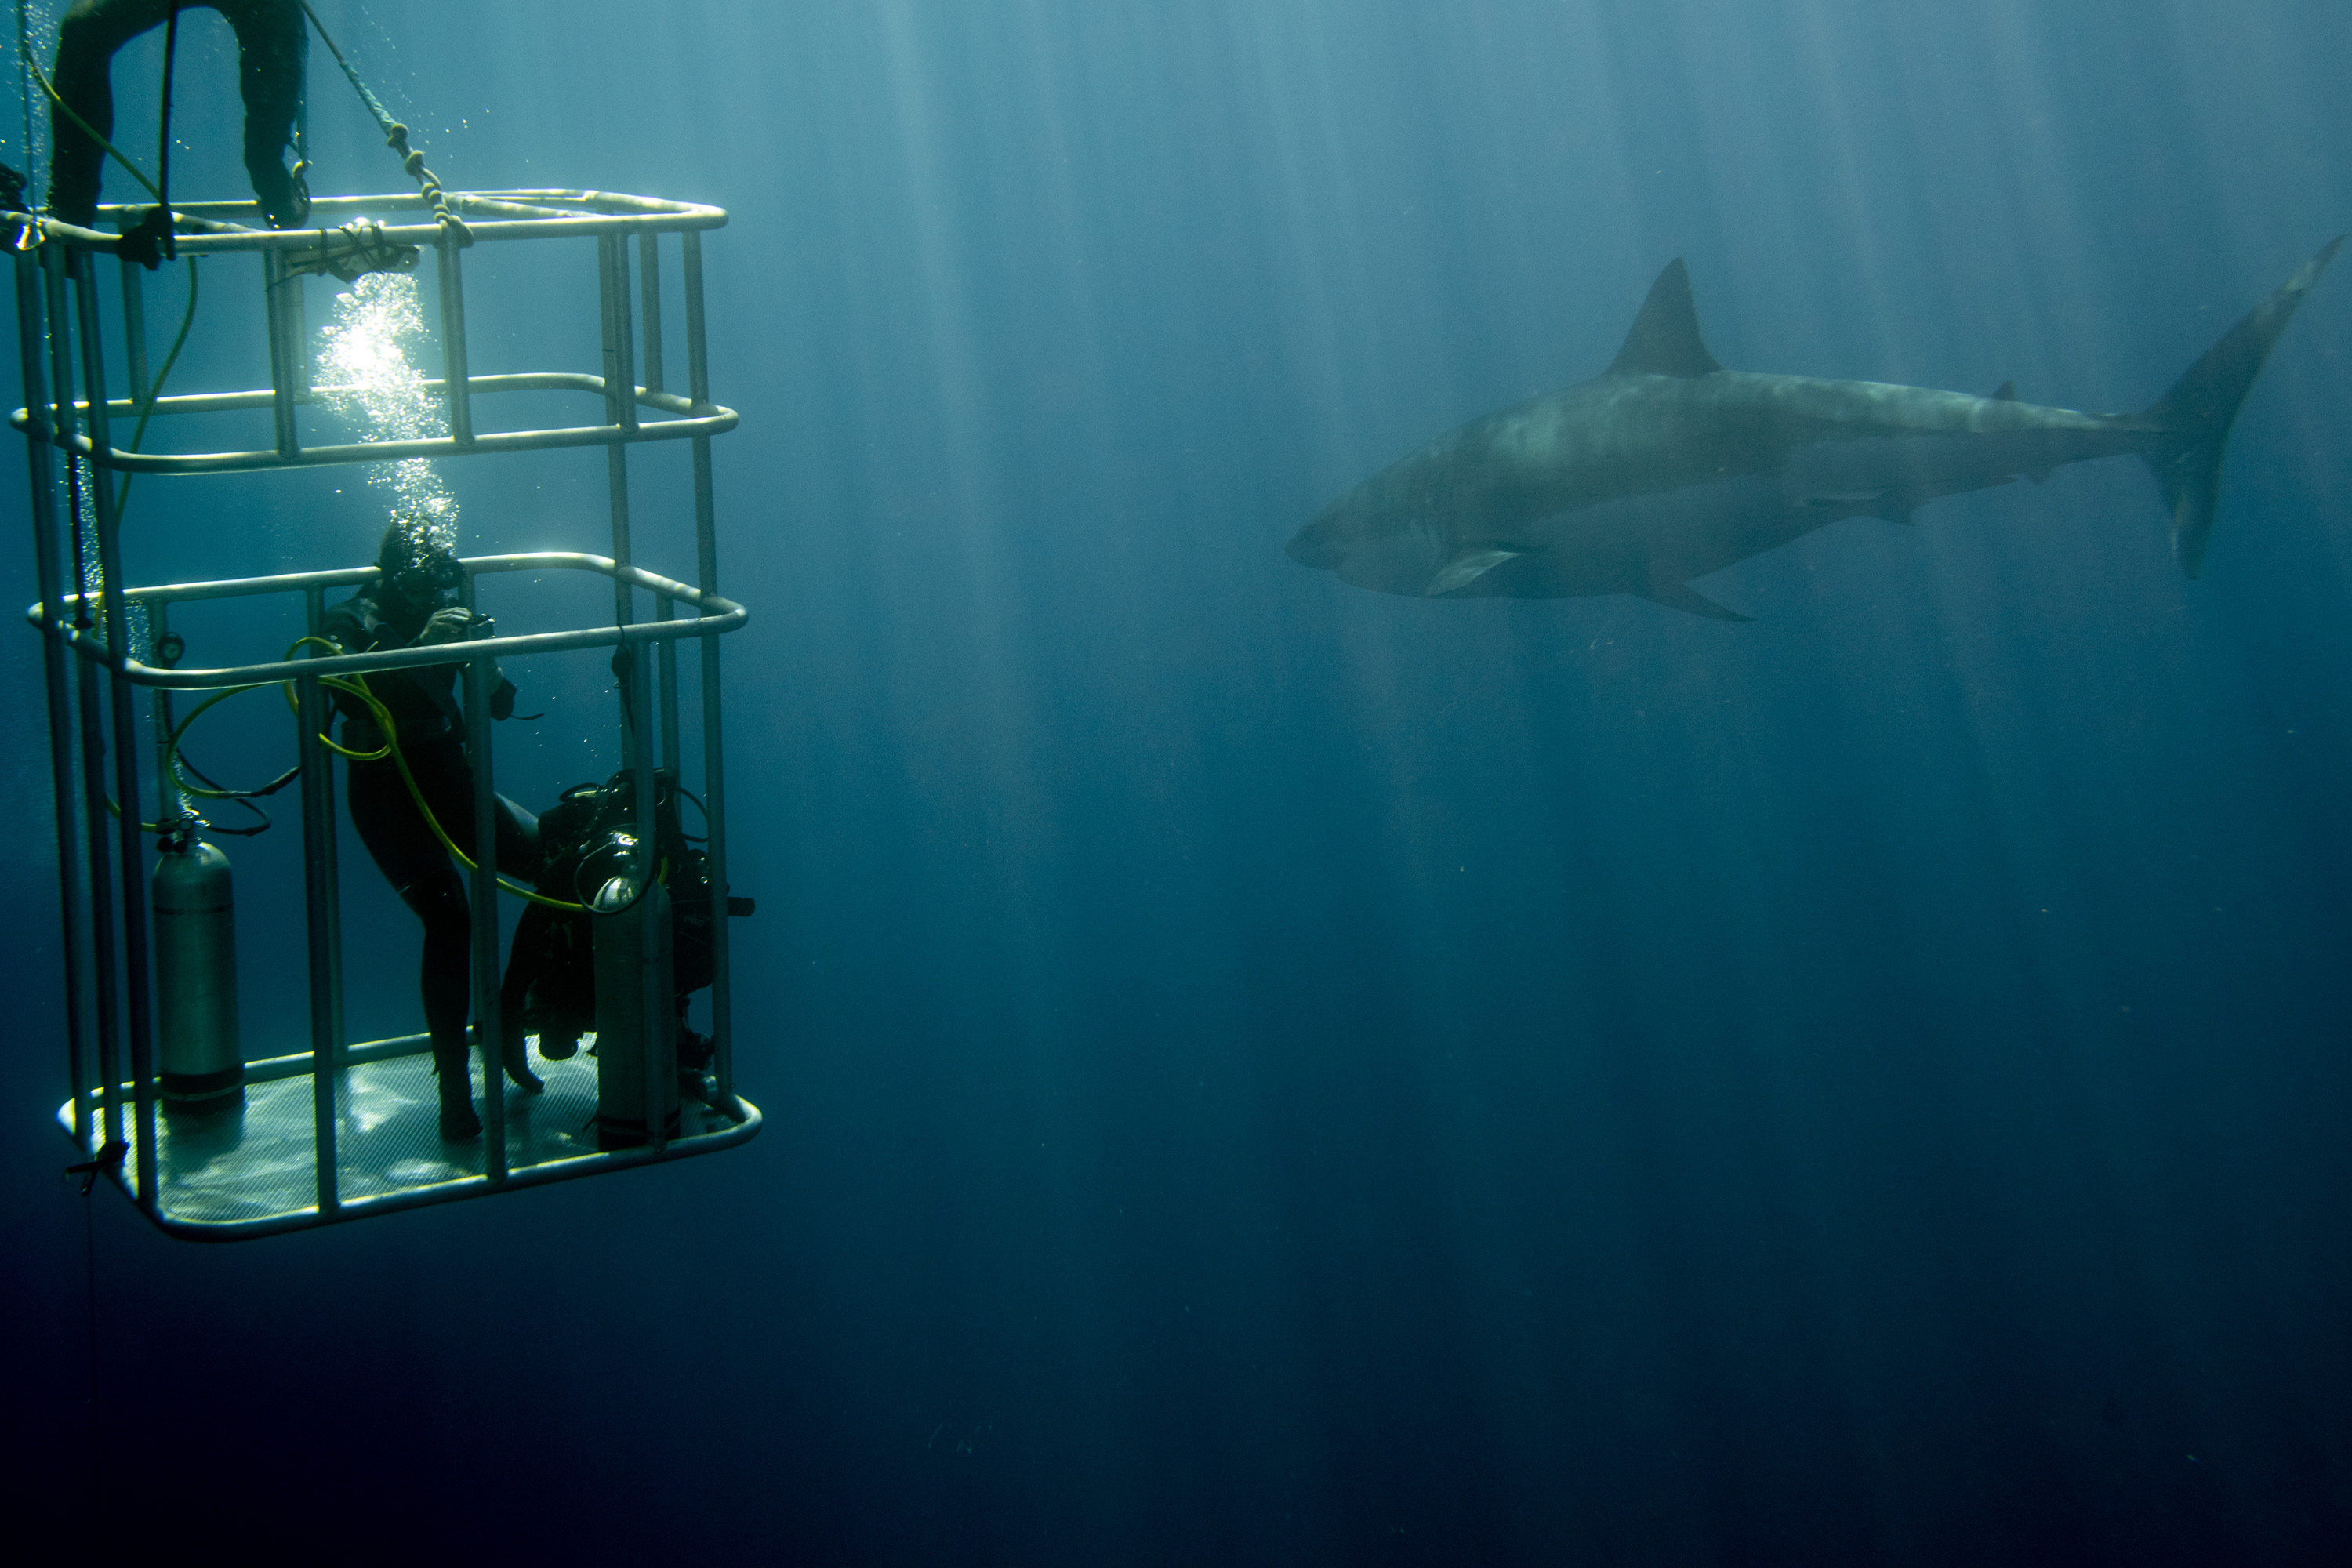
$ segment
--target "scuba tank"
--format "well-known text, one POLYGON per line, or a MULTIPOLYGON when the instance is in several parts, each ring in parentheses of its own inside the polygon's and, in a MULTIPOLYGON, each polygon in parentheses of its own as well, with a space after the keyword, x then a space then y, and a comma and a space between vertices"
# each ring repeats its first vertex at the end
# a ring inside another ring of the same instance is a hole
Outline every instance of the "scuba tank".
POLYGON ((208 1110, 243 1108, 245 1074, 238 1031, 231 866, 224 851, 195 837, 192 827, 163 837, 151 883, 160 1046, 161 1089, 167 1108, 208 1110))
MULTIPOLYGON (((529 1032, 540 1035, 541 1055, 553 1061, 575 1055, 579 1036, 596 1027, 593 929, 601 920, 533 904, 519 921, 508 973, 506 1005, 529 1032)), ((624 870, 635 857, 636 823, 632 781, 625 772, 603 784, 574 785, 538 816, 543 859, 536 881, 538 892, 551 899, 593 905, 596 888, 624 870)), ((704 854, 679 826, 677 778, 668 769, 656 769, 656 868, 670 900, 673 990, 682 1008, 688 994, 713 984, 716 905, 704 854)), ((709 1042, 695 1036, 681 1038, 682 1067, 706 1066, 709 1042)), ((724 907, 729 915, 749 916, 756 905, 749 898, 728 898, 724 907)))
POLYGON ((608 879, 595 895, 593 936, 598 1089, 597 1141, 600 1151, 644 1145, 657 1116, 665 1136, 675 1136, 680 1124, 676 1065, 677 1010, 673 999, 673 943, 670 898, 661 881, 652 879, 643 889, 625 873, 608 879), (653 924, 657 954, 649 995, 643 957, 647 921, 653 924), (647 1026, 649 1016, 659 1021, 650 1039, 647 1026))
POLYGON ((680 826, 677 774, 665 767, 655 771, 654 884, 638 899, 633 871, 639 862, 635 782, 626 771, 602 784, 575 784, 538 816, 543 856, 536 884, 542 896, 594 910, 568 911, 533 903, 518 921, 501 992, 507 1027, 517 1035, 536 1034, 541 1056, 554 1062, 576 1056, 582 1036, 594 1030, 600 1085, 599 1141, 607 1149, 646 1142, 647 1074, 655 1082, 656 1113, 674 1128, 681 1094, 708 1099, 698 1088, 713 1058, 713 1041, 685 1026, 688 997, 714 982, 716 919, 753 913, 750 898, 720 898, 710 884, 707 858, 680 826), (657 921, 660 958, 655 983, 671 1000, 657 1039, 646 1041, 641 942, 646 920, 657 921))

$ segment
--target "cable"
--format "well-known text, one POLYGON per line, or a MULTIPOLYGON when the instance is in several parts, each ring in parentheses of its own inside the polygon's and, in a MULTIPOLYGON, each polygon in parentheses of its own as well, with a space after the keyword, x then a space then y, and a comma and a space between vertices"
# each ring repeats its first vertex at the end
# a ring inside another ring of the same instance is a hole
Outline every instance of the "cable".
MULTIPOLYGON (((188 300, 173 346, 150 384, 128 449, 134 454, 141 449, 143 435, 162 395, 166 381, 188 339, 197 308, 199 278, 196 257, 192 255, 186 258, 189 275, 188 300)), ((124 471, 115 501, 119 525, 136 471, 124 471)))
MULTIPOLYGON (((709 807, 701 799, 679 784, 673 781, 672 788, 679 795, 694 804, 702 816, 708 827, 709 818, 709 807)), ((685 833, 681 826, 679 829, 679 837, 688 843, 708 843, 709 835, 697 836, 685 833)))
POLYGON ((205 788, 184 784, 184 792, 207 798, 244 801, 266 798, 278 792, 299 778, 300 772, 299 764, 287 770, 269 783, 256 789, 237 790, 222 785, 199 768, 184 752, 177 752, 175 760, 180 767, 201 781, 205 788))
POLYGON ((110 142, 97 132, 58 93, 32 54, 28 43, 20 38, 19 52, 34 77, 51 101, 95 142, 114 158, 160 205, 163 201, 162 192, 135 164, 110 142))
POLYGON ((173 0, 166 26, 165 54, 162 80, 159 121, 159 167, 157 202, 165 214, 164 242, 166 258, 174 258, 171 237, 170 169, 171 131, 177 31, 181 6, 180 0, 173 0))
POLYGON ((236 828, 207 821, 206 825, 214 831, 232 836, 252 837, 275 826, 268 813, 254 802, 276 793, 299 776, 299 765, 286 771, 271 783, 255 791, 236 791, 225 788, 198 767, 184 752, 174 752, 175 772, 191 774, 209 788, 199 788, 182 777, 176 778, 183 793, 223 800, 242 808, 258 819, 257 825, 236 828))
MULTIPOLYGON (((325 747, 352 762, 393 761, 419 814, 443 847, 471 872, 480 868, 451 837, 425 798, 398 744, 396 721, 366 684, 364 677, 318 676, 320 687, 354 698, 365 705, 383 740, 383 745, 366 752, 347 747, 322 731, 317 738, 325 747)), ((299 765, 258 791, 225 790, 188 762, 179 750, 183 737, 199 717, 228 699, 275 684, 282 689, 290 710, 300 713, 293 679, 278 682, 259 682, 221 689, 194 706, 173 726, 164 746, 175 776, 184 766, 211 787, 196 787, 179 781, 184 793, 205 798, 236 800, 268 822, 268 815, 251 805, 251 797, 277 793, 299 773, 299 765)), ((498 886, 509 894, 547 907, 573 913, 619 914, 633 907, 667 870, 667 862, 658 862, 656 875, 620 910, 599 911, 585 900, 576 902, 551 897, 498 876, 498 886)), ((290 661, 306 646, 323 648, 337 656, 345 651, 339 644, 320 636, 304 636, 289 646, 284 657, 290 661)), ((264 828, 233 829, 206 824, 215 831, 248 837, 264 828)), ((141 822, 142 830, 161 834, 178 826, 141 822)), ((120 806, 110 798, 108 809, 119 817, 120 806)))
MULTIPOLYGON (((50 101, 119 163, 154 199, 163 217, 163 239, 169 255, 173 222, 168 196, 171 110, 179 0, 174 0, 167 26, 159 153, 162 185, 151 181, 118 147, 99 133, 60 96, 34 57, 27 39, 20 35, 18 52, 50 101)), ((137 452, 167 379, 189 336, 197 305, 198 277, 195 257, 189 257, 189 298, 173 345, 150 385, 128 450, 137 452)), ((125 472, 117 500, 118 522, 135 474, 125 472)))
POLYGON ((224 832, 234 839, 251 839, 276 826, 268 813, 253 802, 257 795, 268 795, 302 773, 300 769, 289 769, 265 790, 225 790, 214 778, 183 754, 175 759, 180 771, 187 771, 213 786, 200 791, 184 778, 174 778, 183 795, 200 795, 215 799, 225 799, 232 806, 239 806, 262 819, 248 827, 232 827, 207 818, 196 818, 213 832, 224 832))
MULTIPOLYGON (((33 99, 30 82, 21 75, 19 81, 22 121, 22 149, 26 166, 24 172, 28 185, 34 179, 37 147, 32 106, 33 99)), ((31 27, 28 0, 17 0, 16 11, 17 38, 20 52, 29 52, 31 27)), ((23 248, 30 250, 38 239, 26 243, 20 239, 23 248)), ((38 235, 37 227, 27 227, 26 237, 38 235)))

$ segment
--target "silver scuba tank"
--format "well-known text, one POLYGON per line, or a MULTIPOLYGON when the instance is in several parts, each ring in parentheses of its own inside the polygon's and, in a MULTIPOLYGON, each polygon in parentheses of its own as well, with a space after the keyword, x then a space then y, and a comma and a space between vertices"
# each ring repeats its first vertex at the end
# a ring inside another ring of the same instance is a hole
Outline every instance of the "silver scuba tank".
POLYGON ((658 1116, 666 1136, 676 1136, 679 1123, 677 1076, 671 903, 667 889, 656 879, 637 898, 635 881, 627 875, 609 879, 593 900, 593 944, 595 975, 596 1058, 598 1077, 598 1147, 604 1151, 646 1144, 650 1118, 658 1116), (653 921, 658 947, 652 990, 656 1004, 649 1009, 642 946, 646 921, 653 921), (652 1039, 647 1037, 648 1011, 659 1021, 652 1039))
POLYGON ((164 841, 151 879, 162 1093, 167 1104, 191 1110, 227 1109, 243 1105, 244 1070, 238 1028, 231 866, 227 856, 216 847, 191 837, 164 841))

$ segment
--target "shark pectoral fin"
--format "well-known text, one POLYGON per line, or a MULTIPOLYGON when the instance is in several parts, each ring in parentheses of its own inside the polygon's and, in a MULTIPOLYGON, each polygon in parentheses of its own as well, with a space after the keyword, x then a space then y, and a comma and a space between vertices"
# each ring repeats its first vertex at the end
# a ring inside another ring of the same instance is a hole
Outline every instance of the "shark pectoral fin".
POLYGON ((1484 543, 1463 547, 1456 551, 1432 578, 1423 591, 1426 596, 1437 596, 1462 588, 1496 566, 1527 552, 1523 550, 1484 543))
POLYGON ((1748 622, 1754 618, 1730 609, 1703 595, 1685 583, 1658 581, 1637 592, 1636 595, 1668 607, 1709 618, 1733 622, 1748 622))

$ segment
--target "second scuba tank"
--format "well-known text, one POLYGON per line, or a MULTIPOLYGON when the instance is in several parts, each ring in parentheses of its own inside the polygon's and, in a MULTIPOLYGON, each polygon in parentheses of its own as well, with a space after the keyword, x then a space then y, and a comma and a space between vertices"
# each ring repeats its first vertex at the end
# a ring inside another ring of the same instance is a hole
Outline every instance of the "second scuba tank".
POLYGON ((607 1150, 643 1145, 656 1116, 666 1136, 675 1136, 678 1127, 671 906, 667 889, 656 879, 639 894, 635 879, 625 874, 605 881, 593 903, 599 1149, 607 1150), (658 955, 650 980, 642 961, 646 921, 654 926, 658 955), (658 1022, 648 1039, 648 1015, 658 1022))
POLYGON ((238 1030, 232 878, 229 858, 222 850, 188 835, 164 840, 151 881, 160 1047, 161 1089, 166 1104, 192 1110, 242 1107, 244 1073, 238 1030))

